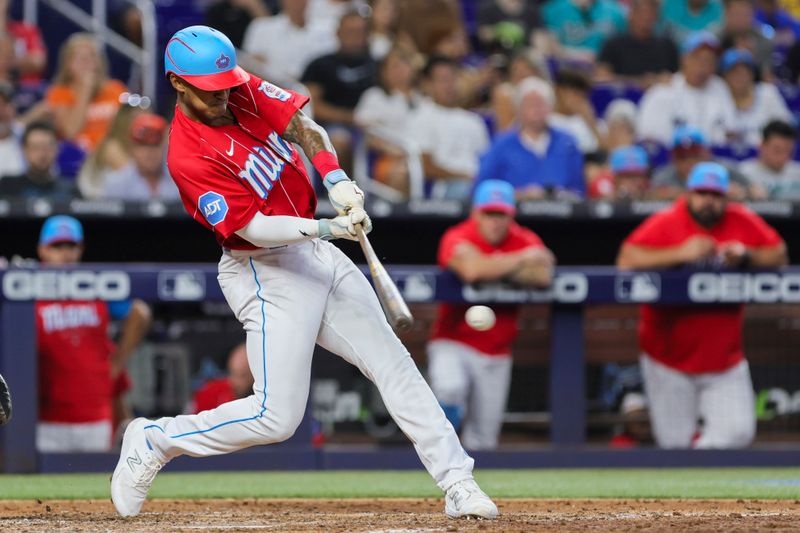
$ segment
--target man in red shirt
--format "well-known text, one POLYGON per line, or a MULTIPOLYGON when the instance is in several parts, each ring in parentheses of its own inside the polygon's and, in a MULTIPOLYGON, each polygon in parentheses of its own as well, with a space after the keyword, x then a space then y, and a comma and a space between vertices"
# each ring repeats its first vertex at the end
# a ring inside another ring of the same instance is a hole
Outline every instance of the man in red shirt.
MULTIPOLYGON (((638 337, 642 352, 641 365, 654 434, 658 445, 667 448, 736 448, 748 446, 755 434, 755 406, 749 368, 742 351, 743 305, 723 305, 710 307, 642 305, 638 337), (702 428, 698 428, 698 418, 703 420, 702 428)), ((653 215, 640 225, 624 242, 617 259, 617 266, 622 269, 652 270, 689 265, 702 268, 776 268, 788 264, 786 247, 779 234, 757 215, 742 205, 728 203, 729 175, 725 168, 715 163, 700 163, 693 168, 687 180, 688 192, 669 208, 653 215)))
MULTIPOLYGON (((464 314, 470 305, 442 303, 428 348, 430 382, 432 388, 452 424, 457 428, 463 425, 461 437, 466 449, 481 450, 497 447, 510 382, 512 366, 511 345, 517 334, 519 309, 517 305, 497 305, 492 307, 496 317, 496 323, 488 330, 478 331, 467 324, 464 314)), ((554 257, 534 232, 514 222, 515 207, 513 186, 505 181, 488 180, 481 183, 474 192, 472 217, 447 230, 440 243, 438 257, 439 267, 453 271, 465 284, 503 280, 527 286, 546 287, 551 282, 554 257)))
MULTIPOLYGON (((87 301, 37 301, 35 305, 39 362, 39 422, 37 428, 37 449, 41 452, 107 451, 111 449, 114 424, 126 416, 123 395, 131 386, 124 364, 138 345, 149 327, 151 310, 140 300, 113 302, 87 301), (109 339, 108 332, 111 320, 123 320, 119 341, 116 345, 109 339)), ((38 248, 39 259, 45 267, 73 266, 80 262, 83 251, 83 228, 77 219, 67 216, 54 216, 47 219, 42 227, 38 248)))
POLYGON ((189 413, 198 413, 215 408, 224 403, 247 397, 252 391, 254 381, 247 358, 246 346, 243 342, 237 346, 230 352, 227 362, 228 375, 208 381, 201 386, 194 394, 191 403, 187 409, 189 413))
POLYGON ((157 472, 171 459, 181 455, 206 456, 228 453, 250 446, 281 442, 291 437, 304 418, 310 385, 311 362, 315 344, 343 357, 374 382, 395 421, 414 444, 421 460, 444 494, 447 516, 496 518, 497 507, 475 482, 472 472, 475 461, 466 454, 456 434, 410 356, 385 319, 375 292, 357 266, 329 240, 341 238, 358 241, 357 226, 368 232, 372 226, 364 207, 364 194, 341 168, 327 132, 302 112, 308 98, 260 79, 237 66, 235 49, 227 36, 207 26, 192 26, 179 31, 166 43, 165 72, 178 97, 169 140, 168 166, 188 213, 212 233, 222 247, 218 281, 227 301, 246 331, 248 360, 255 380, 252 395, 195 415, 133 420, 126 430, 119 460, 111 479, 111 499, 121 516, 138 515, 157 472), (337 215, 334 219, 314 219, 317 198, 296 143, 319 172, 337 215))

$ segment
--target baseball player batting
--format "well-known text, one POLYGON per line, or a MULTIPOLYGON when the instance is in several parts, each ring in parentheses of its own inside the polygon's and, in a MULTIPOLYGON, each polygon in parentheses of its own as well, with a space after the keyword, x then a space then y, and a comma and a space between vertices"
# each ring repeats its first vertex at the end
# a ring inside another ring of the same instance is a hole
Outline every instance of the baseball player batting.
POLYGON ((157 472, 171 459, 184 454, 199 457, 233 452, 250 446, 280 442, 290 437, 303 419, 309 388, 312 354, 316 343, 358 367, 378 387, 391 415, 414 444, 423 464, 445 494, 445 511, 449 517, 497 517, 497 507, 472 479, 473 460, 465 453, 454 430, 407 352, 386 321, 377 298, 362 272, 328 240, 342 238, 357 241, 356 225, 371 229, 362 192, 340 168, 327 133, 300 110, 309 98, 266 82, 238 67, 234 48, 226 35, 205 26, 192 26, 177 32, 165 46, 165 72, 178 97, 169 139, 168 166, 188 213, 212 232, 223 249, 218 279, 228 303, 246 331, 248 359, 255 381, 252 395, 194 415, 133 420, 124 434, 120 458, 112 477, 111 496, 117 511, 124 516, 138 515, 157 472), (338 217, 315 220, 316 196, 294 143, 300 146, 322 177, 338 217))

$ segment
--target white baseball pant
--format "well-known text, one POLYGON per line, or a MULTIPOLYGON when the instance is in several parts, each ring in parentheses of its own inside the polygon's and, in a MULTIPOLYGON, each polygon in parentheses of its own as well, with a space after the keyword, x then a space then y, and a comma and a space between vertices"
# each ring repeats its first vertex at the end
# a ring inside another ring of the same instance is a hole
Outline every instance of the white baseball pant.
POLYGON ((413 444, 425 467, 443 491, 457 481, 471 478, 474 461, 464 451, 455 432, 407 351, 389 326, 374 291, 361 271, 337 248, 330 243, 315 239, 292 245, 252 251, 225 251, 219 265, 219 282, 228 303, 246 331, 248 359, 255 380, 253 395, 198 414, 161 418, 146 428, 146 435, 157 456, 165 460, 181 455, 204 456, 228 453, 250 446, 279 442, 291 437, 303 418, 309 392, 312 355, 316 343, 358 367, 378 388, 389 412, 413 444))
POLYGON ((461 439, 466 448, 472 450, 482 450, 493 449, 497 447, 507 400, 512 370, 512 359, 510 355, 500 356, 487 355, 466 344, 455 341, 439 339, 431 341, 428 345, 428 374, 432 389, 442 405, 450 408, 454 408, 461 414, 462 426, 461 439))
POLYGON ((720 373, 687 374, 668 367, 643 353, 640 361, 645 390, 647 397, 652 428, 658 446, 664 448, 744 448, 752 442, 756 431, 755 400, 748 363, 743 361, 731 368, 720 373), (693 443, 700 417, 703 421, 699 438, 693 443))

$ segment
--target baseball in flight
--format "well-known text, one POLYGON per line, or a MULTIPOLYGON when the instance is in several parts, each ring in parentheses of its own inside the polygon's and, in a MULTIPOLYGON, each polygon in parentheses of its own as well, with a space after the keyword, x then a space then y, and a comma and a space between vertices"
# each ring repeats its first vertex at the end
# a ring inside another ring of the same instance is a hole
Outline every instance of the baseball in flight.
POLYGON ((490 329, 494 326, 496 319, 494 311, 489 307, 482 305, 475 305, 477 306, 472 306, 465 312, 465 319, 468 325, 474 329, 480 331, 485 331, 490 329))

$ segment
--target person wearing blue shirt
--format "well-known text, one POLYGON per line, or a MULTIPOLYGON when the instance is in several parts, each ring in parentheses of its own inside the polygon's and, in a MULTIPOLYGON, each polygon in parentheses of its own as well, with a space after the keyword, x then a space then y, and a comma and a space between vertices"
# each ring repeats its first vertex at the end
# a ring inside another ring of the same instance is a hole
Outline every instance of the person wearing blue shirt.
POLYGON ((488 151, 481 160, 477 183, 492 179, 507 181, 513 185, 519 200, 543 199, 552 197, 569 199, 585 197, 586 188, 583 171, 583 160, 576 141, 569 133, 549 126, 547 121, 553 107, 554 97, 552 86, 543 80, 531 77, 520 82, 516 98, 519 127, 497 137, 488 151))
POLYGON ((624 11, 617 1, 610 0, 548 0, 541 9, 545 25, 554 35, 567 54, 592 58, 599 52, 605 40, 614 34, 624 32, 627 26, 627 19, 624 11))
POLYGON ((723 7, 720 0, 667 0, 662 3, 661 18, 665 30, 672 37, 676 43, 681 43, 692 33, 700 31, 707 31, 715 33, 721 30, 723 21, 723 7))

